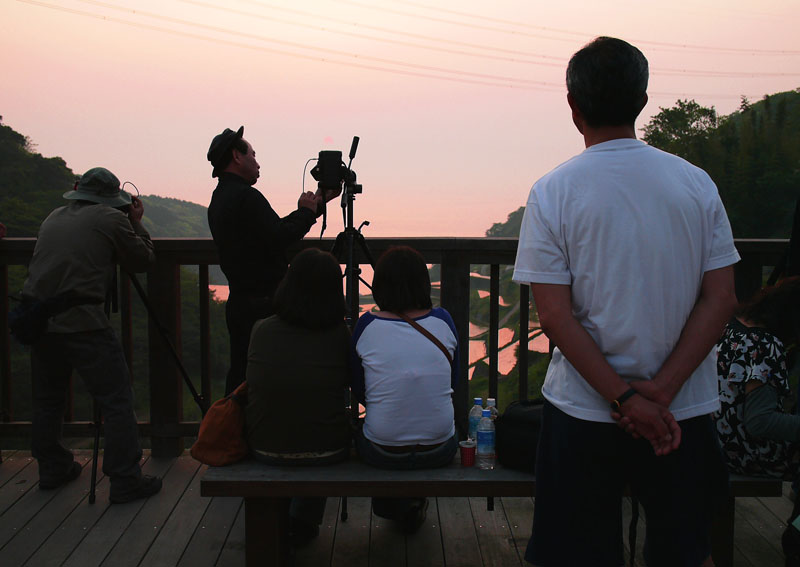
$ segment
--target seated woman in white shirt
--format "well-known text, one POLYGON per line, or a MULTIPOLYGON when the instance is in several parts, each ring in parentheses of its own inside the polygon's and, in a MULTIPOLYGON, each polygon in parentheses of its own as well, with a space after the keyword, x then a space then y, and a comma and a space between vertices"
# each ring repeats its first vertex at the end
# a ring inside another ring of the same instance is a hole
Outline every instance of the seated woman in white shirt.
MULTIPOLYGON (((391 248, 381 256, 375 268, 372 293, 380 311, 362 315, 354 329, 351 345, 351 389, 356 400, 366 407, 366 415, 361 431, 356 433, 356 445, 361 458, 370 465, 383 468, 404 470, 445 466, 451 462, 457 449, 452 398, 458 374, 458 335, 450 314, 442 308, 433 308, 430 297, 431 285, 426 264, 420 253, 406 246, 391 248), (403 318, 410 318, 429 332, 442 344, 441 348, 403 318)), ((412 533, 424 522, 427 499, 373 499, 373 510, 377 515, 400 521, 405 532, 412 533)))

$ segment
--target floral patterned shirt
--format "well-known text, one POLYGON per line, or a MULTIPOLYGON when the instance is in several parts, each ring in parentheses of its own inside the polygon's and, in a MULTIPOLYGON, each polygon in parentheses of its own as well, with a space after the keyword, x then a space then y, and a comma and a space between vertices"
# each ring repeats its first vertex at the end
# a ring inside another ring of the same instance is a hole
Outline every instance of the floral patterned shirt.
POLYGON ((718 355, 717 363, 721 409, 713 415, 730 470, 743 474, 792 479, 791 471, 794 467, 789 465, 795 453, 795 443, 751 436, 744 427, 745 386, 748 381, 756 380, 778 390, 778 411, 784 411, 782 398, 790 394, 786 358, 786 349, 781 341, 763 328, 745 326, 734 318, 729 324, 717 345, 718 355))

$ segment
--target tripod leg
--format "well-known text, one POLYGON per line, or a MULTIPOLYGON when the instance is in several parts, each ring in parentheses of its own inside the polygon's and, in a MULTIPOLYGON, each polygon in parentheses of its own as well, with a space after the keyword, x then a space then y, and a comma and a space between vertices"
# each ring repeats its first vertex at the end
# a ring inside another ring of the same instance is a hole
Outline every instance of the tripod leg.
POLYGON ((94 406, 94 426, 95 430, 93 452, 91 477, 89 499, 89 504, 94 504, 96 499, 96 489, 97 471, 99 451, 101 420, 101 415, 99 406, 95 401, 94 406))
POLYGON ((370 266, 375 267, 375 262, 366 241, 365 237, 358 231, 355 235, 356 242, 358 243, 359 247, 364 255, 367 259, 370 266))

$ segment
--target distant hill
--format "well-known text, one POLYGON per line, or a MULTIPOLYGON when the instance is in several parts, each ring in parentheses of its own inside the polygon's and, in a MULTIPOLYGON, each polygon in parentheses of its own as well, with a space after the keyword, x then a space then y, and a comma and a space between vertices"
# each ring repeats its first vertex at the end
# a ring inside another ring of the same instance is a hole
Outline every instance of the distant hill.
MULTIPOLYGON (((9 237, 35 237, 41 223, 53 209, 68 204, 61 195, 73 187, 78 175, 71 170, 61 157, 46 158, 34 151, 32 142, 25 136, 0 123, 0 221, 6 225, 9 237)), ((141 197, 146 211, 142 222, 153 237, 210 237, 205 207, 191 202, 151 195, 141 197)))
POLYGON ((76 177, 60 157, 46 158, 32 151, 32 144, 28 138, 7 126, 0 124, 0 221, 6 225, 9 236, 35 236, 42 221, 51 210, 65 203, 61 195, 73 186, 76 177))
POLYGON ((150 195, 141 197, 145 210, 145 214, 142 222, 152 237, 183 237, 210 238, 211 235, 207 220, 207 207, 190 202, 172 198, 150 195))
POLYGON ((501 223, 494 223, 486 232, 486 237, 518 237, 524 212, 525 207, 523 205, 509 214, 507 220, 501 223))

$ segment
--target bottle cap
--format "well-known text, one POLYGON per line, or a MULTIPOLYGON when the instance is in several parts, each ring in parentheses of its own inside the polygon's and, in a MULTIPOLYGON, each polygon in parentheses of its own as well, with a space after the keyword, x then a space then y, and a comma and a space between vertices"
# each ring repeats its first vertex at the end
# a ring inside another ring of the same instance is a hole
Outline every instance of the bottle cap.
POLYGON ((483 409, 482 412, 482 417, 490 417, 491 415, 491 411, 488 409, 483 409))
POLYGON ((487 398, 487 406, 496 406, 496 399, 494 398, 487 398))
POLYGON ((474 405, 482 405, 482 398, 478 397, 475 397, 474 400, 474 405))

